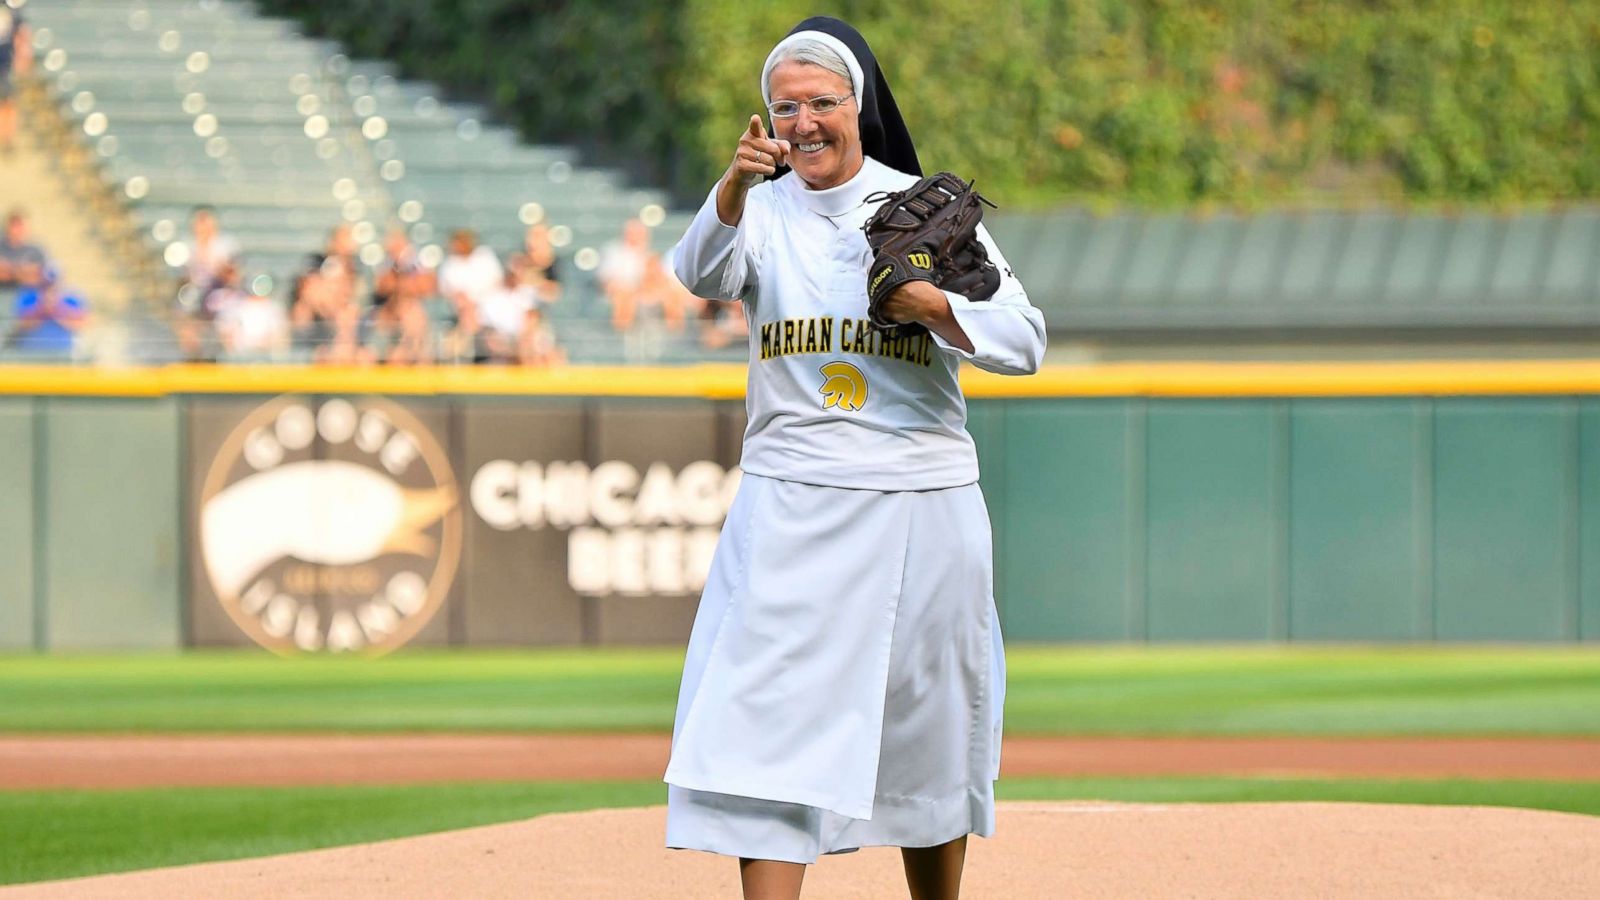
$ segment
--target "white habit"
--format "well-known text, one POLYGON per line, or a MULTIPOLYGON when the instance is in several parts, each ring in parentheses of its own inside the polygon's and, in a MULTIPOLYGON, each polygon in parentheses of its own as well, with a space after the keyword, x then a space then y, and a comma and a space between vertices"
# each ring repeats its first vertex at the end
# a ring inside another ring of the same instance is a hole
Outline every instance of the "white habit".
POLYGON ((809 863, 818 855, 869 845, 930 846, 970 833, 993 832, 993 780, 998 776, 1004 661, 993 597, 990 531, 957 373, 962 358, 1004 375, 1033 373, 1044 351, 1044 324, 985 230, 980 235, 1003 276, 999 292, 987 303, 946 295, 975 350, 967 354, 931 334, 889 342, 866 325, 865 273, 872 257, 860 227, 876 208, 868 194, 905 188, 917 180, 868 158, 855 178, 835 188, 812 192, 793 174, 751 189, 738 227, 721 224, 712 193, 672 256, 679 280, 703 297, 742 297, 750 325, 749 420, 741 465, 746 475, 723 530, 689 643, 669 765, 668 846, 809 863))

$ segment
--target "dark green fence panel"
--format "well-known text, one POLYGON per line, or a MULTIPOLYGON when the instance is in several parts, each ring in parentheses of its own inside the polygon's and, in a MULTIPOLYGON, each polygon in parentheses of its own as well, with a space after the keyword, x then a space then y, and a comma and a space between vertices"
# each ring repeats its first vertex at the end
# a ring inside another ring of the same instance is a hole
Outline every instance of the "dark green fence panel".
MULTIPOLYGON (((977 401, 969 403, 967 429, 974 439, 980 463, 980 484, 992 522, 994 565, 994 597, 1002 619, 1002 629, 1006 627, 1011 600, 1012 584, 1009 574, 1013 567, 1007 560, 1010 545, 1004 513, 1010 501, 1005 453, 1005 415, 1009 405, 1003 401, 977 401)), ((1020 605, 1028 608, 1032 602, 1024 601, 1020 605)))
POLYGON ((1162 401, 1149 403, 1147 429, 1148 502, 1147 591, 1147 634, 1150 639, 1201 640, 1263 639, 1278 636, 1278 578, 1282 506, 1278 481, 1282 473, 1281 411, 1276 403, 1256 401, 1162 401))
POLYGON ((1136 400, 1041 400, 1008 402, 1005 417, 1006 500, 997 517, 1003 520, 1004 558, 996 563, 1007 572, 1006 626, 1012 636, 1033 640, 1124 640, 1137 637, 1138 621, 1130 614, 1143 599, 1133 596, 1130 575, 1134 568, 1139 518, 1130 500, 1132 479, 1142 478, 1142 460, 1136 454, 1136 423, 1143 410, 1136 400))
POLYGON ((181 504, 178 405, 176 400, 90 400, 58 399, 46 401, 43 443, 35 450, 47 457, 44 512, 45 582, 48 600, 47 642, 50 650, 107 647, 170 648, 180 645, 179 545, 181 504))
POLYGON ((0 650, 28 649, 34 646, 34 610, 36 586, 34 576, 34 504, 33 401, 0 399, 0 574, 0 650))
POLYGON ((1290 635, 1297 639, 1324 640, 1418 639, 1427 637, 1426 606, 1418 600, 1427 583, 1418 566, 1426 553, 1419 540, 1420 521, 1427 518, 1425 482, 1427 405, 1417 400, 1296 400, 1291 411, 1290 518, 1290 635))
POLYGON ((1434 566, 1436 636, 1446 640, 1551 640, 1573 637, 1576 588, 1577 403, 1568 399, 1441 399, 1435 403, 1434 566))
POLYGON ((1586 640, 1600 640, 1600 400, 1586 399, 1582 402, 1580 422, 1580 562, 1580 610, 1579 637, 1586 640))

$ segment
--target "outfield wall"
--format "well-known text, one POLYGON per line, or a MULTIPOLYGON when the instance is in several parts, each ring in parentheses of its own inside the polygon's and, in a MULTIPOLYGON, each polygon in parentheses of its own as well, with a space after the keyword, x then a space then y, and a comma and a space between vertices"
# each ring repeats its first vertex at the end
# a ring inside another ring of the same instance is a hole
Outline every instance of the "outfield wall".
MULTIPOLYGON (((703 569, 733 489, 742 419, 740 369, 405 372, 172 368, 121 373, 0 369, 0 649, 65 650, 261 644, 283 652, 391 649, 395 646, 679 642, 686 638, 703 569)), ((1568 641, 1600 639, 1600 365, 1536 362, 1451 364, 1116 366, 1055 370, 1031 379, 970 378, 966 384, 996 536, 996 596, 1010 640, 1193 640, 1568 641)))

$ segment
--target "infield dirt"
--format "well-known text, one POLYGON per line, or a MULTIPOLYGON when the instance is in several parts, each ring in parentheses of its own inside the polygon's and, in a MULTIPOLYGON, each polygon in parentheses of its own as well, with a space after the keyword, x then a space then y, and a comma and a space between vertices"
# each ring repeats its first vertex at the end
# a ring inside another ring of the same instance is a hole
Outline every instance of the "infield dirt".
MULTIPOLYGON (((670 740, 664 735, 431 735, 325 736, 238 735, 230 736, 0 736, 0 789, 391 784, 467 781, 644 779, 660 777, 666 766, 670 740)), ((1600 738, 1048 738, 1008 737, 1003 747, 1003 776, 1122 776, 1203 775, 1277 777, 1359 777, 1600 780, 1600 738)))
MULTIPOLYGON (((1136 804, 1072 802, 1000 804, 998 836, 971 844, 966 895, 978 897, 1533 897, 1600 896, 1600 818, 1520 809, 1349 804, 1136 804)), ((662 849, 662 808, 555 814, 515 823, 288 855, 145 871, 0 889, 0 898, 343 897, 738 897, 736 869, 727 859, 662 849)), ((657 778, 665 767, 669 741, 664 735, 110 736, 0 736, 0 788, 98 788, 657 778)), ((1006 776, 1237 775, 1288 777, 1443 777, 1600 780, 1600 740, 1553 738, 1017 738, 1007 739, 1003 767, 1006 776)), ((904 892, 895 851, 870 849, 824 860, 807 873, 806 898, 899 896, 904 892)))
MULTIPOLYGON (((1018 898, 1223 898, 1246 897, 1427 898, 1566 898, 1600 895, 1600 821, 1592 817, 1521 809, 1350 804, 1149 804, 1081 803, 1000 803, 996 838, 972 841, 964 885, 967 896, 1018 898)), ((665 810, 656 808, 549 815, 516 823, 282 856, 172 868, 0 889, 3 900, 160 899, 197 896, 244 898, 354 897, 419 898, 451 897, 656 898, 739 897, 736 867, 730 859, 661 848, 665 810)), ((806 900, 904 896, 897 852, 878 848, 822 859, 806 875, 806 900)))

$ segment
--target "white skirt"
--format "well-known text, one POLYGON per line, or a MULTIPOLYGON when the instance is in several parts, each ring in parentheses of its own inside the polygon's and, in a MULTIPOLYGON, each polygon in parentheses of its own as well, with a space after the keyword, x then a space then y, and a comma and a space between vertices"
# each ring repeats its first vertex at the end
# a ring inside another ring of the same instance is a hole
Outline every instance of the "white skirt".
POLYGON ((992 591, 991 532, 983 497, 977 485, 922 492, 877 492, 805 485, 746 474, 726 521, 690 638, 665 781, 669 784, 667 846, 802 863, 863 846, 934 846, 972 832, 987 837, 994 829, 993 785, 999 765, 1005 663, 992 591))

